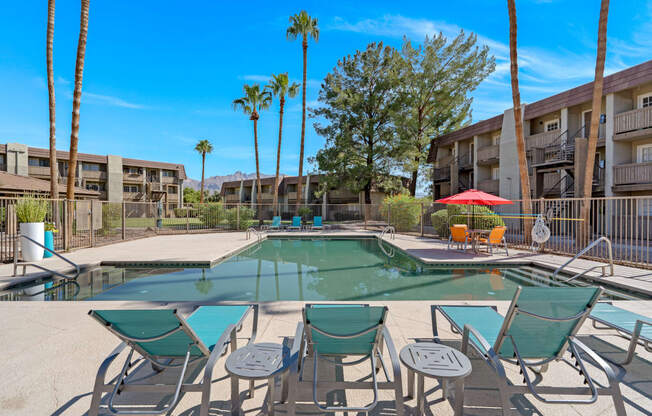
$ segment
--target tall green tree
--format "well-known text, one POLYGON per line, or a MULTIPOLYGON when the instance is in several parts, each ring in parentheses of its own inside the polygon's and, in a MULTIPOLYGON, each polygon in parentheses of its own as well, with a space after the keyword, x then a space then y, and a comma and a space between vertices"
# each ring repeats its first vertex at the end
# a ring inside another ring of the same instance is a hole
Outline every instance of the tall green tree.
MULTIPOLYGON (((76 172, 79 131, 80 110, 82 93, 82 88, 84 65, 88 28, 88 23, 90 0, 81 0, 80 30, 79 35, 75 71, 75 81, 73 95, 73 104, 71 134, 68 171, 67 188, 67 199, 70 200, 74 199, 75 180, 76 172)), ((72 224, 72 217, 69 223, 72 224)))
POLYGON ((400 161, 404 170, 410 175, 409 192, 415 196, 420 170, 426 163, 430 143, 433 138, 458 129, 470 119, 472 98, 467 95, 495 69, 495 60, 489 53, 488 47, 478 47, 477 37, 473 34, 466 36, 463 31, 449 42, 441 33, 433 38, 426 37, 422 45, 415 48, 409 40, 405 38, 401 51, 403 70, 401 75, 400 92, 401 110, 397 113, 396 124, 401 146, 401 154, 400 161))
POLYGON ((257 199, 259 219, 262 219, 261 198, 261 188, 257 129, 257 124, 260 116, 259 112, 269 108, 272 101, 272 96, 270 92, 264 89, 261 89, 259 84, 255 84, 251 85, 245 84, 243 88, 244 96, 233 101, 232 106, 235 111, 241 110, 244 114, 249 116, 249 118, 253 123, 256 170, 257 186, 257 199))
POLYGON ((396 112, 400 107, 398 86, 401 67, 399 54, 396 50, 381 43, 370 43, 364 51, 358 51, 352 56, 347 56, 339 61, 333 71, 326 76, 319 94, 319 102, 323 105, 312 111, 313 116, 323 119, 326 124, 316 123, 315 128, 318 134, 326 138, 325 147, 318 152, 315 159, 320 170, 329 173, 326 186, 344 185, 353 192, 364 192, 366 204, 371 203, 371 191, 373 187, 389 190, 395 189, 401 185, 391 176, 395 153, 398 147, 393 121, 396 112))
POLYGON ((302 121, 300 145, 299 168, 299 178, 297 188, 297 197, 295 210, 295 214, 298 214, 298 210, 301 204, 303 167, 305 136, 306 110, 306 93, 307 71, 307 60, 308 38, 311 37, 316 43, 319 38, 318 20, 310 16, 304 9, 300 13, 290 16, 289 20, 290 24, 286 32, 286 37, 290 40, 294 40, 301 36, 302 42, 303 59, 302 84, 302 121))
POLYGON ((49 106, 49 144, 50 166, 50 197, 54 199, 58 199, 58 167, 56 153, 56 116, 55 93, 54 80, 53 57, 53 44, 55 16, 55 0, 48 0, 48 14, 47 25, 46 48, 46 60, 49 106))
POLYGON ((282 141, 283 119, 286 96, 294 98, 298 92, 299 84, 293 82, 291 85, 289 81, 288 72, 275 75, 273 74, 266 89, 279 99, 279 132, 277 152, 276 167, 273 202, 273 209, 274 215, 277 215, 278 206, 278 193, 280 169, 281 145, 282 141))
POLYGON ((205 165, 206 155, 212 153, 213 147, 209 140, 203 139, 198 142, 195 147, 194 150, 201 154, 202 158, 202 170, 200 192, 200 203, 204 203, 204 193, 205 171, 205 165))

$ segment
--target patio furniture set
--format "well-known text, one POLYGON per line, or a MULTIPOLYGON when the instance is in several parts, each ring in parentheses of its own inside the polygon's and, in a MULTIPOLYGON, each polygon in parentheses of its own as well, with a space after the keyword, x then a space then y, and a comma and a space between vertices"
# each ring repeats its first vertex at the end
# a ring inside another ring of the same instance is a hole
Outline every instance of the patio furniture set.
POLYGON ((283 224, 281 220, 281 216, 274 216, 271 224, 262 226, 260 230, 267 231, 281 231, 285 230, 290 231, 306 231, 323 230, 329 228, 329 226, 323 223, 322 216, 314 216, 312 224, 308 223, 303 223, 302 216, 293 216, 291 224, 283 224))
POLYGON ((493 254, 494 249, 502 247, 507 255, 509 255, 506 241, 504 236, 506 231, 506 226, 499 226, 495 227, 491 230, 473 229, 468 229, 467 224, 454 224, 450 229, 450 234, 448 244, 448 250, 452 245, 456 245, 458 249, 466 250, 469 243, 472 249, 475 253, 479 253, 479 245, 484 244, 488 253, 493 254))
POLYGON ((213 371, 218 360, 231 349, 224 366, 231 379, 231 409, 234 414, 241 414, 239 380, 249 380, 249 397, 253 397, 255 380, 267 380, 267 413, 273 414, 277 396, 291 416, 297 412, 299 386, 312 387, 312 404, 323 412, 369 412, 377 406, 380 389, 394 392, 396 412, 399 416, 404 414, 401 362, 407 369, 408 397, 414 396, 414 382, 417 377, 417 412, 422 415, 426 409, 424 377, 439 379, 445 399, 449 395, 456 415, 462 415, 464 400, 464 379, 473 371, 467 353, 470 346, 489 367, 500 394, 503 414, 510 414, 510 395, 527 393, 546 403, 575 404, 592 404, 601 395, 610 395, 614 404, 614 414, 624 416, 625 410, 618 381, 610 364, 575 337, 586 319, 591 319, 632 338, 626 361, 631 362, 636 346, 641 344, 649 351, 652 328, 650 319, 598 301, 604 289, 593 287, 525 287, 518 289, 505 317, 490 306, 459 306, 433 305, 430 310, 434 339, 407 345, 397 354, 387 326, 388 307, 362 304, 305 304, 293 339, 286 337, 283 344, 255 343, 258 321, 258 305, 199 306, 186 318, 173 309, 133 309, 93 310, 88 313, 122 341, 100 366, 95 382, 89 415, 97 415, 101 408, 116 414, 133 414, 132 408, 114 403, 118 393, 127 391, 168 393, 166 402, 151 408, 138 407, 139 413, 162 414, 172 411, 184 392, 202 392, 199 415, 208 416, 213 371), (580 374, 586 385, 563 387, 565 380, 556 380, 549 386, 542 387, 539 383, 550 362, 565 362, 580 374), (323 394, 337 389, 367 389, 373 391, 373 400, 367 405, 355 406, 325 401, 323 394), (437 324, 438 313, 446 319, 454 332, 462 335, 461 352, 440 343, 437 324), (141 371, 151 369, 154 375, 173 368, 181 371, 174 385, 145 384, 141 371), (354 381, 343 381, 343 366, 369 365, 370 376, 354 381), (107 369, 127 346, 129 351, 119 375, 107 382, 107 369), (253 315, 247 345, 239 348, 237 335, 249 315, 253 315), (516 385, 505 376, 507 365, 518 366, 525 380, 523 385, 516 385), (319 365, 325 363, 339 367, 337 380, 320 376, 319 365), (586 370, 589 363, 602 371, 609 383, 597 382, 586 370), (204 372, 199 383, 186 380, 192 366, 204 372), (311 360, 312 371, 303 371, 311 360), (575 359, 574 363, 566 358, 568 354, 575 359), (134 360, 134 351, 142 357, 134 360), (275 395, 278 384, 281 395, 275 395))

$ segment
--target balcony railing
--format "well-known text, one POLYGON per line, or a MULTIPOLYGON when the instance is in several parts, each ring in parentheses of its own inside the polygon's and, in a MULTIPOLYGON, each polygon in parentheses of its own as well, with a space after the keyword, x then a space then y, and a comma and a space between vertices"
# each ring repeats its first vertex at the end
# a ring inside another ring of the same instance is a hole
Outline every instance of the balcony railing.
POLYGON ((462 154, 458 156, 457 161, 459 169, 460 168, 468 168, 473 166, 473 154, 469 152, 469 153, 462 154))
POLYGON ((441 168, 447 167, 451 165, 454 159, 453 155, 448 155, 438 159, 438 166, 441 168))
POLYGON ((652 183, 652 162, 647 162, 643 163, 638 163, 626 164, 614 166, 614 185, 648 184, 652 183))
POLYGON ((357 199, 358 197, 356 194, 346 189, 334 189, 336 190, 332 190, 327 193, 327 199, 332 201, 333 200, 353 199, 357 199))
POLYGON ((497 179, 492 179, 488 180, 478 181, 478 188, 483 191, 489 193, 496 195, 498 195, 499 191, 499 180, 497 179))
POLYGON ((123 181, 139 182, 143 182, 144 178, 144 174, 134 173, 128 173, 124 172, 123 175, 123 181))
POLYGON ((643 108, 627 111, 616 115, 614 119, 615 121, 615 133, 617 134, 652 127, 652 107, 643 108))
POLYGON ((450 179, 450 168, 448 165, 447 167, 437 168, 433 169, 433 177, 435 182, 442 182, 449 181, 450 179))
POLYGON ((239 202, 240 200, 240 195, 238 194, 228 194, 225 196, 226 202, 239 202))
POLYGON ((529 150, 533 148, 539 148, 546 147, 556 142, 558 138, 562 133, 562 131, 558 129, 553 131, 545 132, 527 136, 526 140, 526 150, 529 150))
POLYGON ((50 174, 50 167, 40 166, 28 166, 28 174, 31 176, 49 176, 50 174))
POLYGON ((492 145, 477 149, 477 155, 478 163, 486 161, 494 160, 499 158, 499 149, 500 149, 499 145, 492 145))

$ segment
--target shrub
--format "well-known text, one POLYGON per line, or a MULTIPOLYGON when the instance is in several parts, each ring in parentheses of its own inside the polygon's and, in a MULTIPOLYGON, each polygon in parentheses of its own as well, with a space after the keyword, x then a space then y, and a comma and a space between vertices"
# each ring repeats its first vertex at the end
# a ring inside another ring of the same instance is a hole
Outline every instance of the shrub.
POLYGON ((399 194, 392 196, 388 196, 384 199, 380 208, 380 212, 383 218, 387 218, 388 213, 389 211, 390 224, 394 226, 397 231, 411 231, 420 223, 421 205, 415 198, 405 194, 399 194))
POLYGON ((102 203, 102 234, 106 235, 110 234, 111 229, 121 227, 122 223, 122 208, 120 204, 108 203, 102 203))
POLYGON ((210 203, 201 205, 197 209, 197 217, 199 217, 203 225, 210 228, 215 227, 226 217, 225 210, 221 203, 210 203))
POLYGON ((191 218, 196 218, 199 214, 197 209, 191 207, 188 207, 184 208, 174 208, 174 213, 175 217, 180 218, 186 218, 187 216, 191 218))
POLYGON ((34 223, 43 222, 48 212, 48 202, 44 199, 31 196, 19 199, 16 205, 16 215, 19 223, 34 223))
POLYGON ((492 211, 490 207, 484 206, 452 205, 452 204, 445 209, 434 212, 431 216, 431 220, 434 230, 442 237, 447 237, 450 233, 449 227, 453 224, 462 224, 479 229, 491 229, 497 226, 504 226, 505 224, 502 218, 492 211))
POLYGON ((225 210, 226 221, 231 229, 246 230, 249 226, 253 226, 256 222, 254 220, 255 214, 255 210, 248 207, 240 206, 239 213, 239 224, 238 221, 238 208, 233 208, 225 210))
POLYGON ((304 221, 307 221, 311 215, 312 213, 312 209, 309 207, 303 206, 298 209, 298 215, 301 216, 304 221))

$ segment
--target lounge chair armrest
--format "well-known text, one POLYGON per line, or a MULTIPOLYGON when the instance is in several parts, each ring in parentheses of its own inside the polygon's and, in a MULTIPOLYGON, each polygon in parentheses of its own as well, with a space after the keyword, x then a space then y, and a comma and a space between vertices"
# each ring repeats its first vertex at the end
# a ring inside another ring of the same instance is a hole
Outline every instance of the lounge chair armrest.
POLYGON ((214 346, 208 359, 205 367, 204 376, 204 383, 210 384, 212 379, 212 373, 214 366, 218 360, 223 354, 225 352, 228 345, 232 341, 235 336, 237 332, 237 327, 231 323, 227 328, 222 334, 214 346))
POLYGON ((493 348, 488 342, 474 327, 469 324, 465 324, 463 330, 462 352, 466 353, 469 342, 471 342, 469 335, 470 333, 474 335, 477 340, 484 351, 485 354, 489 353, 490 351, 493 352, 493 348))
POLYGON ((291 350, 290 352, 291 356, 297 355, 300 351, 304 336, 304 326, 303 322, 299 322, 296 329, 294 338, 291 350))
POLYGON ((614 383, 618 383, 617 377, 614 371, 610 365, 601 357, 595 352, 583 343, 574 337, 570 337, 569 340, 572 344, 580 350, 587 354, 605 373, 609 382, 609 385, 613 385, 614 383))
POLYGON ((401 386, 401 368, 397 353, 392 339, 388 328, 384 325, 382 332, 382 337, 388 351, 392 365, 394 376, 394 382, 401 386))
POLYGON ((127 346, 126 342, 121 342, 107 357, 102 363, 99 368, 96 377, 96 386, 105 384, 106 375, 106 371, 107 373, 109 367, 112 363, 118 356, 127 346))

